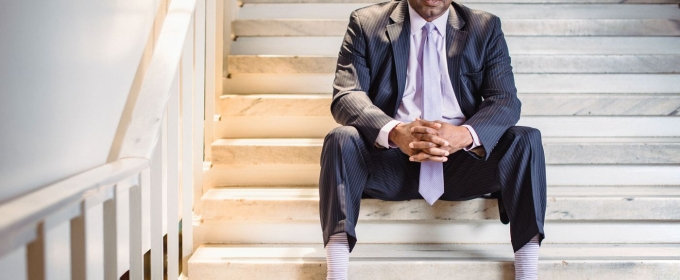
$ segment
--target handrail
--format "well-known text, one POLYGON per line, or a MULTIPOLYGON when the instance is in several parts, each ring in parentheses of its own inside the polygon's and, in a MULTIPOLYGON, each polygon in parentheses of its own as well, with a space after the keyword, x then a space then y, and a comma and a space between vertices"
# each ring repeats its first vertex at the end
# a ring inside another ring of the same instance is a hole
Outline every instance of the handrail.
POLYGON ((22 236, 22 234, 31 234, 22 231, 28 228, 34 227, 47 216, 59 210, 72 205, 82 200, 90 190, 95 190, 127 179, 149 167, 149 161, 142 159, 121 159, 121 160, 92 169, 18 198, 0 206, 0 217, 4 217, 0 221, 0 256, 22 245, 16 238, 24 239, 32 236, 22 236))
POLYGON ((167 230, 168 250, 167 279, 178 276, 179 239, 178 218, 182 217, 183 243, 181 256, 183 260, 182 277, 188 277, 186 265, 192 250, 192 208, 194 184, 199 182, 202 163, 203 137, 203 117, 204 83, 199 80, 204 78, 205 42, 196 42, 205 38, 205 0, 172 0, 169 7, 140 91, 133 108, 131 120, 125 129, 119 160, 89 170, 10 201, 0 206, 0 262, 21 271, 11 275, 20 275, 19 279, 47 278, 52 279, 89 279, 93 278, 118 279, 122 271, 129 270, 131 279, 143 279, 143 238, 150 237, 152 279, 163 279, 163 238, 167 230), (63 250, 64 244, 70 244, 70 266, 64 267, 61 260, 53 260, 54 250, 63 250), (166 218, 163 211, 164 200, 168 208, 166 218), (148 218, 149 224, 144 224, 144 215, 148 218), (36 262, 28 262, 33 258, 37 258, 36 262), (127 243, 120 241, 127 238, 127 243))

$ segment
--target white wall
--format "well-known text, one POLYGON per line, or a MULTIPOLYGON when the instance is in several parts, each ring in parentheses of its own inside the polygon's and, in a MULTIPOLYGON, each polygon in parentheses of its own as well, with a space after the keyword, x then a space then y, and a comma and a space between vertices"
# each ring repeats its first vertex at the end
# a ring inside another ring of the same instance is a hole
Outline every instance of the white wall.
POLYGON ((0 202, 106 163, 144 48, 151 33, 153 21, 161 0, 0 0, 0 202))

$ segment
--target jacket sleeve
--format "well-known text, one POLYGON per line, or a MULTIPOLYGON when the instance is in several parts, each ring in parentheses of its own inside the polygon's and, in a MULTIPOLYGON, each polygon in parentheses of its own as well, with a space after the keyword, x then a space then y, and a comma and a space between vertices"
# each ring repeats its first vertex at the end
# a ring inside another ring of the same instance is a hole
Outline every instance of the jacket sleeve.
POLYGON ((368 143, 375 143, 381 128, 393 119, 372 103, 368 95, 368 91, 370 87, 370 72, 366 61, 367 44, 357 12, 353 12, 350 18, 350 22, 339 54, 333 88, 333 99, 331 105, 331 112, 336 122, 342 125, 355 127, 368 143))
POLYGON ((500 138, 505 132, 509 128, 517 123, 520 117, 521 107, 521 103, 517 97, 517 91, 515 86, 511 63, 511 60, 501 27, 500 18, 494 17, 492 34, 487 45, 484 66, 484 71, 482 85, 480 91, 483 99, 478 111, 464 123, 474 128, 479 138, 485 153, 483 157, 487 159, 500 138))

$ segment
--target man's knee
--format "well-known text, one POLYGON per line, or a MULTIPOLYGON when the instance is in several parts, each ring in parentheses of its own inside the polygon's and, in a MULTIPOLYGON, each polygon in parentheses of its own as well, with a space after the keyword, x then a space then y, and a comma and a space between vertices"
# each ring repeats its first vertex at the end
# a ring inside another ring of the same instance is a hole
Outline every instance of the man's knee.
POLYGON ((331 130, 326 136, 324 140, 324 145, 330 144, 341 145, 349 143, 353 143, 361 140, 361 136, 356 128, 351 126, 340 126, 331 130))
POLYGON ((539 130, 531 127, 518 126, 510 127, 506 133, 514 140, 521 144, 528 145, 533 148, 542 147, 542 138, 541 134, 539 130))

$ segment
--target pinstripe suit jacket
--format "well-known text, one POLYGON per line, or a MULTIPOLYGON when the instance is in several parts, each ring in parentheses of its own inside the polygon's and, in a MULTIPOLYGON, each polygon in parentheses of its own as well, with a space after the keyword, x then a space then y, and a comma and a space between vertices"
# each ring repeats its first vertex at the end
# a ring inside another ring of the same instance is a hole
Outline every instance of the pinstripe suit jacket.
MULTIPOLYGON (((401 102, 405 88, 410 42, 410 25, 407 0, 394 0, 353 11, 338 59, 331 108, 332 115, 339 124, 356 127, 368 143, 374 143, 381 128, 393 119, 401 102)), ((456 97, 466 118, 466 123, 474 128, 484 149, 486 160, 504 132, 519 121, 521 104, 517 97, 509 54, 499 18, 489 13, 468 8, 453 1, 446 31, 446 45, 448 69, 456 97)))

